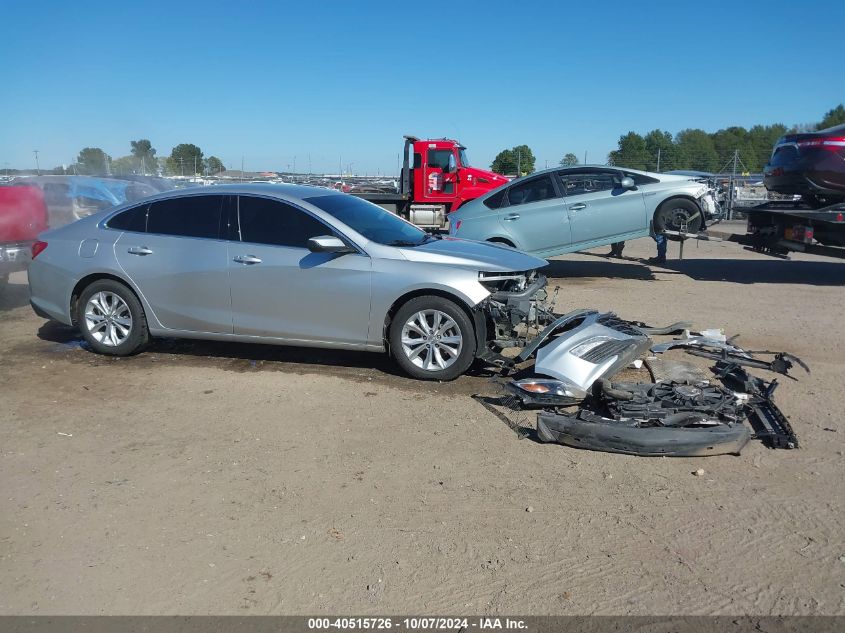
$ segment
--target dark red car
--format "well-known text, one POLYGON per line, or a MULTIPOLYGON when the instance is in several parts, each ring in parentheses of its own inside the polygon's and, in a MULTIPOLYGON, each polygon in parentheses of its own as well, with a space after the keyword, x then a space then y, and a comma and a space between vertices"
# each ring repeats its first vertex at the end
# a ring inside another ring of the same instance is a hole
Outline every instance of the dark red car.
POLYGON ((800 133, 785 135, 777 141, 768 164, 764 167, 764 184, 770 191, 790 195, 799 194, 807 201, 818 206, 832 204, 845 200, 845 124, 810 133, 800 133))
POLYGON ((25 270, 30 259, 30 250, 39 233, 48 229, 48 213, 43 194, 39 187, 28 185, 15 185, 11 186, 0 186, 0 291, 7 280, 10 273, 25 270))

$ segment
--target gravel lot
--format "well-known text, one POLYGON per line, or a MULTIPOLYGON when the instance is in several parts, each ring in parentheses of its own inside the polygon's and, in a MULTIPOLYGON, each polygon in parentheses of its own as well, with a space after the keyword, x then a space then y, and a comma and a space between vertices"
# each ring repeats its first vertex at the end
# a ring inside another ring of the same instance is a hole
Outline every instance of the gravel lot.
POLYGON ((559 258, 549 267, 550 282, 561 287, 557 311, 591 306, 659 325, 688 318, 701 327, 723 327, 749 349, 789 350, 805 359, 813 373, 783 380, 776 399, 799 433, 802 449, 774 452, 753 441, 741 455, 691 459, 643 458, 588 452, 523 440, 470 395, 490 392, 489 378, 481 373, 446 384, 424 384, 405 379, 380 355, 228 344, 160 341, 137 358, 111 359, 82 350, 73 331, 37 318, 29 308, 24 274, 15 275, 0 300, 0 614, 528 613, 533 614, 845 614, 843 356, 842 316, 845 312, 845 263, 799 255, 786 262, 746 252, 733 243, 687 244, 684 260, 653 268, 636 259, 654 254, 653 241, 630 242, 623 261, 583 253, 559 258))

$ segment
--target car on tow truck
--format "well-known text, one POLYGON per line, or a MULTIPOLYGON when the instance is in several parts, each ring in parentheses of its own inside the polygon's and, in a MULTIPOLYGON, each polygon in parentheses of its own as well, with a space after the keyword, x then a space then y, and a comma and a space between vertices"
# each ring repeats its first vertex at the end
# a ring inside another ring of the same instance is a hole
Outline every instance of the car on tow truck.
POLYGON ((768 163, 764 168, 764 183, 767 189, 777 193, 791 195, 801 195, 804 202, 816 207, 821 207, 845 201, 845 124, 809 133, 798 133, 785 135, 776 142, 768 163))
POLYGON ((542 257, 548 257, 656 234, 669 230, 696 234, 704 225, 703 209, 711 206, 710 187, 688 176, 660 174, 617 167, 597 166, 579 166, 544 170, 513 181, 474 201, 467 203, 450 215, 450 234, 457 237, 504 244, 542 257))
POLYGON ((533 302, 544 296, 545 278, 536 272, 546 261, 502 246, 431 235, 403 219, 363 199, 327 189, 306 186, 246 184, 195 188, 164 193, 98 213, 42 234, 34 245, 29 274, 32 307, 38 315, 77 327, 94 352, 122 356, 140 352, 151 337, 205 339, 390 352, 404 372, 417 379, 450 380, 465 372, 477 357, 492 362, 516 335, 515 329, 532 311, 533 302))

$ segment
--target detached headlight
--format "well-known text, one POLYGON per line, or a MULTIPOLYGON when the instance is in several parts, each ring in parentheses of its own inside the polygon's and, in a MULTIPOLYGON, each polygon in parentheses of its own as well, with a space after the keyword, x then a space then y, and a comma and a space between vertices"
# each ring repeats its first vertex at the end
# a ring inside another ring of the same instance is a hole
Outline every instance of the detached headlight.
POLYGON ((521 400, 523 405, 550 406, 562 406, 574 404, 581 400, 567 384, 561 381, 552 379, 534 378, 508 382, 505 386, 507 390, 521 400))

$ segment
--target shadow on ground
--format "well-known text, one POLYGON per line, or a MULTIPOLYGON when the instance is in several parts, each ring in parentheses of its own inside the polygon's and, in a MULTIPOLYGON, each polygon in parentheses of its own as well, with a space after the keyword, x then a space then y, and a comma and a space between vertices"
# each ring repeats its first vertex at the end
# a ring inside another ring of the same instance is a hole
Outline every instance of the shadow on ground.
POLYGON ((662 268, 674 271, 700 281, 721 281, 745 284, 758 283, 783 284, 799 284, 823 286, 845 286, 845 263, 814 261, 795 261, 774 259, 768 260, 722 259, 686 259, 684 260, 669 260, 662 268))
POLYGON ((548 266, 540 271, 551 279, 589 279, 598 278, 609 279, 613 278, 643 280, 649 281, 657 279, 648 265, 640 260, 630 258, 618 259, 609 259, 605 257, 596 255, 596 260, 550 260, 548 266))
POLYGON ((433 383, 414 380, 405 375, 387 354, 366 352, 245 343, 183 339, 154 339, 143 352, 131 357, 110 357, 92 353, 76 329, 49 320, 38 329, 39 339, 55 344, 49 352, 57 352, 82 350, 85 354, 77 359, 97 364, 120 362, 146 367, 169 364, 216 367, 233 372, 272 371, 299 373, 323 372, 330 375, 360 380, 387 379, 394 384, 406 384, 416 390, 435 384, 439 388, 452 385, 443 392, 471 392, 478 387, 479 382, 496 375, 496 370, 477 363, 462 377, 450 383, 433 383))

